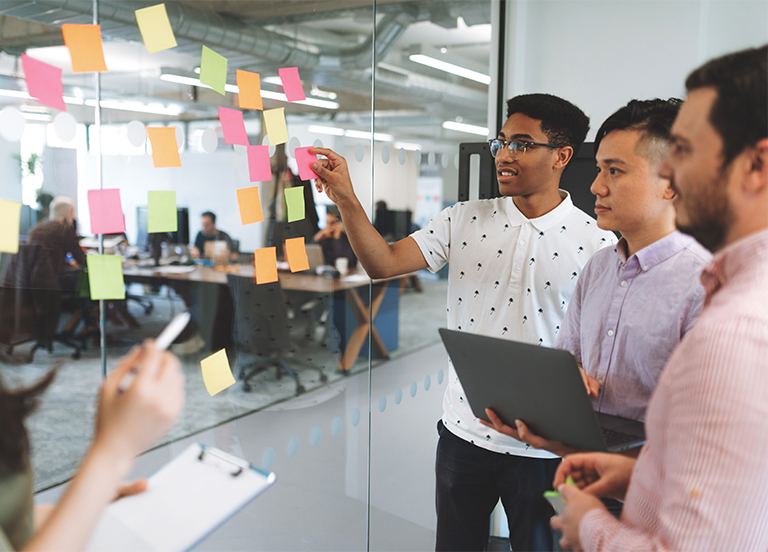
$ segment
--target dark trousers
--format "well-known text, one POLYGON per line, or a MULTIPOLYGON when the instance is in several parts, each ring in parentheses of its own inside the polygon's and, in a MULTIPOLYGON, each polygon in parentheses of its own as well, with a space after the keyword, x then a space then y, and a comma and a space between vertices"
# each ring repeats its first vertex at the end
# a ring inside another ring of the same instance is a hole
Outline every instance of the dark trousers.
POLYGON ((544 491, 550 489, 560 459, 539 459, 496 453, 476 446, 452 434, 440 421, 438 425, 439 439, 437 450, 436 467, 437 551, 481 551, 485 549, 489 533, 489 518, 500 497, 508 518, 511 548, 515 551, 550 551, 553 547, 553 533, 548 523, 555 511, 542 496, 544 491))

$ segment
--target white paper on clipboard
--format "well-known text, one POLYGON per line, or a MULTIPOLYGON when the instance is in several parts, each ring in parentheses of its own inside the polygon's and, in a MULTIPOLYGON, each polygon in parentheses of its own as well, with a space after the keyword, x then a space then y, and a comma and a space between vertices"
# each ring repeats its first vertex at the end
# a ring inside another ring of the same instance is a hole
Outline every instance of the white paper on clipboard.
POLYGON ((114 552, 145 551, 181 552, 192 548, 257 496, 274 483, 276 474, 251 467, 247 462, 211 447, 194 444, 148 479, 148 488, 144 493, 119 500, 107 507, 86 550, 91 551, 109 550, 114 552))

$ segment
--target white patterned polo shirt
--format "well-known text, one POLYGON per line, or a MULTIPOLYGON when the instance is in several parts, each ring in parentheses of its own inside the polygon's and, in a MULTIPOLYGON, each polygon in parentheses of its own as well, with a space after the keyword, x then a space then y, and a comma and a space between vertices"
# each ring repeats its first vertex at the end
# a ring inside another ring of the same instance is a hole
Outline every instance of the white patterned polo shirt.
MULTIPOLYGON (((447 328, 552 347, 581 270, 593 253, 617 242, 615 234, 599 229, 594 219, 574 206, 568 193, 561 190, 562 202, 550 212, 535 219, 528 219, 519 211, 511 197, 461 202, 445 209, 432 220, 427 227, 412 234, 433 273, 449 262, 447 328)), ((449 365, 448 385, 443 403, 443 424, 454 434, 478 446, 495 452, 542 458, 554 458, 550 452, 536 449, 485 427, 478 422, 467 403, 453 366, 449 365)))

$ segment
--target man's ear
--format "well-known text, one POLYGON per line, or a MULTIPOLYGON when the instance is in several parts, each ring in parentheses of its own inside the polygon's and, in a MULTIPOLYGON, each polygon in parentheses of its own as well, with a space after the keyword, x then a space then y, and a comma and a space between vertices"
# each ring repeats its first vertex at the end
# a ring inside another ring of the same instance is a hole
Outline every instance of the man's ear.
POLYGON ((564 169, 572 158, 574 154, 573 148, 569 146, 565 146, 557 149, 557 157, 553 168, 557 170, 564 170, 564 169))
POLYGON ((756 142, 755 146, 746 152, 747 157, 746 162, 746 173, 744 183, 744 190, 751 193, 760 193, 768 189, 768 137, 756 142))
POLYGON ((672 189, 670 180, 665 178, 659 178, 664 183, 665 187, 662 198, 666 200, 671 200, 675 198, 676 194, 674 190, 672 189))

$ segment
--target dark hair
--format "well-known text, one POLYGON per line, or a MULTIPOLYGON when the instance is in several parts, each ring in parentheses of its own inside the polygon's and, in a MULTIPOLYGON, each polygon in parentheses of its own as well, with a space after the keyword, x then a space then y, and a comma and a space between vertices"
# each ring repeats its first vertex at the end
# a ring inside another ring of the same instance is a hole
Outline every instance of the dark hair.
POLYGON ((752 48, 733 53, 711 60, 695 70, 687 78, 685 84, 688 92, 701 88, 710 87, 716 89, 717 95, 709 115, 709 120, 723 140, 724 168, 743 151, 768 135, 768 63, 768 44, 758 48, 752 48))
POLYGON ((205 216, 209 217, 214 225, 216 222, 216 216, 213 212, 207 211, 202 213, 201 217, 204 216, 205 216))
POLYGON ((25 418, 34 411, 38 404, 40 395, 46 390, 53 380, 58 370, 58 366, 50 371, 39 381, 30 387, 16 390, 7 389, 0 379, 0 462, 13 472, 23 472, 28 462, 29 446, 28 435, 24 423, 25 418))
POLYGON ((562 147, 569 146, 573 149, 573 158, 577 154, 586 137, 589 127, 589 119, 583 111, 571 103, 554 95, 538 93, 534 94, 519 95, 507 100, 507 118, 516 113, 521 113, 540 122, 542 130, 547 137, 549 143, 562 147))
POLYGON ((661 142, 670 146, 670 131, 682 103, 679 98, 671 98, 667 100, 657 98, 650 100, 632 100, 614 113, 605 120, 597 132, 595 139, 594 148, 596 154, 603 138, 612 131, 619 130, 631 130, 643 132, 643 136, 638 144, 650 142, 661 142))

